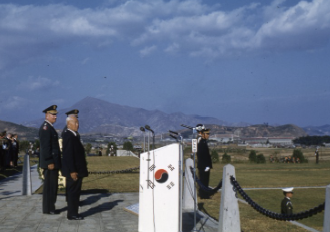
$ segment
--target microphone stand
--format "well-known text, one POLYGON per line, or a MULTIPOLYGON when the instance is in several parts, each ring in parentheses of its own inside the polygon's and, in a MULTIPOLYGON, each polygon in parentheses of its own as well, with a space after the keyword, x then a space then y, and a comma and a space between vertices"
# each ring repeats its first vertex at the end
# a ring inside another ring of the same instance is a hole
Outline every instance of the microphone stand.
POLYGON ((194 227, 192 231, 198 231, 196 227, 196 215, 197 211, 196 207, 197 199, 197 188, 195 182, 196 184, 196 161, 197 143, 197 136, 198 136, 196 128, 191 127, 183 124, 180 125, 183 127, 185 127, 192 130, 193 131, 192 148, 194 164, 193 170, 194 182, 194 227), (195 145, 196 147, 193 146, 195 145))

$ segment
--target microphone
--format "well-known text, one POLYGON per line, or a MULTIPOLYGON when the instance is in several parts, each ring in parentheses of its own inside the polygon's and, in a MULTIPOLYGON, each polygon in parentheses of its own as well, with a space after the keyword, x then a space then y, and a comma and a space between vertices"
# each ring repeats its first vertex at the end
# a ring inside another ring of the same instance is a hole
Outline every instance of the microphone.
POLYGON ((174 134, 178 135, 178 132, 173 131, 169 130, 169 132, 174 134))
POLYGON ((169 135, 176 140, 178 140, 178 138, 171 134, 169 135))
POLYGON ((150 127, 149 125, 145 125, 145 129, 151 131, 152 133, 153 135, 154 133, 154 132, 150 127))
POLYGON ((181 126, 189 129, 193 130, 193 127, 182 124, 181 125, 181 126))
POLYGON ((144 127, 140 127, 140 129, 142 132, 146 132, 145 131, 144 127))

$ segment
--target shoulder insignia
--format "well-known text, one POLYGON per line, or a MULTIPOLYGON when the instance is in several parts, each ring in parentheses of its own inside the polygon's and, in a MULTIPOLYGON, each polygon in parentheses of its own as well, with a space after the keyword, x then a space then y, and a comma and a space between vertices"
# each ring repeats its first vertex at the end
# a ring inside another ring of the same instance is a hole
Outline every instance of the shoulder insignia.
POLYGON ((44 125, 43 130, 47 130, 48 129, 47 125, 44 125))

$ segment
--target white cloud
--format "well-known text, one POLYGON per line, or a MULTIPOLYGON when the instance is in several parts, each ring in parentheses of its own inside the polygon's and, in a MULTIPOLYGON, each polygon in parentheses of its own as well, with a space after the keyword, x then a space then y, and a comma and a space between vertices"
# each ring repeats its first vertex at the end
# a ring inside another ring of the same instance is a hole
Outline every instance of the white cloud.
POLYGON ((59 81, 54 81, 50 79, 42 77, 36 77, 38 78, 32 77, 28 77, 28 78, 26 81, 22 82, 18 85, 18 88, 22 90, 24 90, 22 89, 31 91, 40 90, 46 90, 50 88, 56 87, 59 85, 59 81))
POLYGON ((229 11, 222 11, 219 5, 210 6, 203 4, 202 0, 187 0, 183 1, 173 0, 168 1, 158 0, 132 0, 128 1, 109 1, 109 7, 83 9, 61 4, 41 6, 28 5, 24 6, 9 4, 0 4, 0 49, 2 53, 0 60, 0 69, 14 63, 19 63, 46 53, 50 50, 65 46, 73 42, 100 47, 114 45, 118 41, 132 45, 142 56, 150 54, 156 47, 165 52, 177 52, 184 53, 194 56, 204 56, 211 58, 239 53, 256 52, 267 52, 276 49, 288 50, 301 49, 305 50, 316 49, 329 43, 330 37, 330 1, 326 0, 301 1, 296 5, 289 7, 281 6, 286 2, 282 0, 276 0, 266 6, 255 4, 248 5, 229 11))
POLYGON ((140 50, 140 53, 141 57, 144 57, 149 55, 157 49, 157 48, 154 44, 153 46, 147 47, 143 48, 145 49, 140 50))
POLYGON ((23 98, 19 96, 10 96, 5 102, 4 100, 2 106, 4 110, 14 110, 19 108, 22 107, 26 106, 28 101, 26 98, 23 98))

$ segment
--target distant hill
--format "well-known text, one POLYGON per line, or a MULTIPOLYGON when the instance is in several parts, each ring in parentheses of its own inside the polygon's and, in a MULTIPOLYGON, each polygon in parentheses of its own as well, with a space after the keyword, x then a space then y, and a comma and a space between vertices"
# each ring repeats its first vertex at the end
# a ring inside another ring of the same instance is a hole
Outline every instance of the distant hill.
POLYGON ((1 121, 0 119, 0 132, 6 130, 8 134, 9 133, 14 134, 18 134, 18 139, 21 140, 27 140, 34 141, 38 136, 38 129, 36 128, 28 127, 21 125, 16 124, 11 122, 1 121))
MULTIPOLYGON (((170 114, 157 110, 150 111, 145 109, 126 106, 116 104, 90 97, 86 97, 69 108, 65 109, 59 109, 57 121, 54 125, 56 129, 62 129, 65 125, 66 112, 71 109, 79 109, 80 133, 104 133, 119 136, 134 136, 141 135, 140 127, 142 126, 149 125, 156 133, 165 132, 169 130, 174 130, 181 129, 181 124, 194 125, 201 123, 208 124, 227 125, 228 123, 218 119, 210 117, 205 117, 197 115, 187 115, 179 112, 170 114)), ((27 126, 39 128, 39 127, 44 119, 43 118, 30 122, 22 123, 27 126)))
POLYGON ((330 125, 326 124, 327 125, 319 126, 313 126, 303 127, 303 128, 308 135, 313 136, 313 135, 320 136, 330 135, 330 125))
MULTIPOLYGON (((275 126, 257 125, 253 125, 245 127, 233 127, 229 126, 209 125, 205 126, 211 129, 211 134, 221 134, 236 135, 242 137, 240 138, 247 137, 297 137, 306 136, 307 134, 303 129, 295 125, 287 124, 288 125, 275 126)), ((184 137, 191 135, 191 130, 181 130, 181 132, 184 137)))

